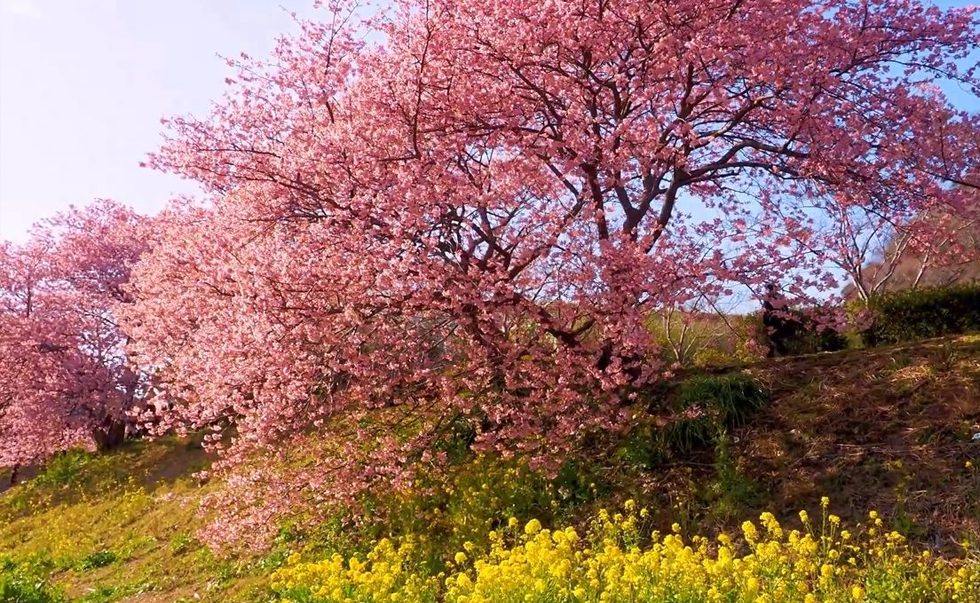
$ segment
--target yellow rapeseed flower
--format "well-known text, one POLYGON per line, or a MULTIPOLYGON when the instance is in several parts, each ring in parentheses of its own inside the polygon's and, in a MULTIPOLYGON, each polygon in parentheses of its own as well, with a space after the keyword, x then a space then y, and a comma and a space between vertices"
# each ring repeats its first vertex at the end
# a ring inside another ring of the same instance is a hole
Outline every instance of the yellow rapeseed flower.
MULTIPOLYGON (((841 521, 831 521, 802 530, 783 530, 771 513, 761 515, 764 532, 748 521, 742 525, 743 542, 723 534, 714 539, 684 534, 679 524, 673 534, 652 533, 640 547, 634 505, 626 505, 628 514, 616 520, 608 513, 600 514, 588 537, 582 537, 570 526, 547 531, 536 518, 526 523, 523 532, 464 541, 461 551, 450 554, 450 570, 433 576, 423 570, 429 553, 421 539, 379 540, 367 555, 347 558, 337 554, 317 561, 302 561, 297 555, 272 575, 270 583, 279 603, 415 603, 437 601, 448 603, 581 603, 682 600, 749 603, 862 603, 866 601, 925 601, 972 602, 980 588, 980 564, 972 559, 957 565, 914 551, 901 536, 883 530, 853 533, 828 526, 841 521)), ((806 523, 810 516, 801 512, 800 519, 806 523)), ((516 528, 516 518, 507 523, 516 528)))
POLYGON ((525 526, 524 530, 526 534, 531 535, 536 534, 541 531, 542 527, 540 521, 536 519, 531 519, 525 526))

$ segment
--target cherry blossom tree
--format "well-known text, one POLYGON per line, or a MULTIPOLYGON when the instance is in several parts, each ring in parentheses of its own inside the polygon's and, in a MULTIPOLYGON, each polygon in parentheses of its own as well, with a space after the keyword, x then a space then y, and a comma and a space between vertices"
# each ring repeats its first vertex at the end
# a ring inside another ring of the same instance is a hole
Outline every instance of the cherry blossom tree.
POLYGON ((214 446, 228 446, 218 469, 242 468, 228 492, 228 520, 213 537, 259 539, 262 527, 294 505, 349 499, 375 484, 411 485, 417 471, 445 467, 447 440, 462 437, 469 446, 528 456, 547 468, 576 450, 591 431, 622 429, 639 410, 638 394, 666 369, 648 322, 655 309, 730 296, 734 286, 761 292, 770 281, 797 297, 840 287, 828 267, 820 205, 865 208, 884 202, 913 215, 966 174, 980 133, 977 115, 955 111, 933 82, 952 81, 977 93, 976 66, 966 64, 980 37, 974 9, 943 10, 914 0, 531 1, 401 0, 386 8, 359 7, 341 0, 324 5, 321 18, 281 41, 270 61, 240 58, 228 94, 206 118, 171 118, 166 144, 147 164, 198 182, 208 194, 202 204, 183 203, 168 214, 158 244, 132 280, 137 303, 122 310, 139 363, 155 369, 170 398, 159 428, 209 428, 214 446), (290 453, 317 450, 315 465, 290 462, 290 453))
POLYGON ((74 208, 35 227, 24 245, 5 243, 0 248, 0 466, 13 467, 39 461, 56 452, 79 445, 105 450, 122 442, 127 422, 125 414, 138 400, 141 380, 127 365, 124 349, 125 337, 119 330, 113 310, 116 304, 133 302, 122 286, 128 280, 130 267, 145 247, 145 222, 130 210, 114 202, 102 200, 83 208, 74 208))
POLYGON ((963 186, 954 191, 961 197, 957 204, 936 204, 911 216, 891 216, 865 210, 844 212, 834 226, 839 243, 833 260, 848 276, 850 281, 845 290, 845 296, 855 296, 866 301, 873 295, 890 290, 923 286, 947 286, 958 282, 974 280, 980 277, 980 196, 975 188, 963 186))

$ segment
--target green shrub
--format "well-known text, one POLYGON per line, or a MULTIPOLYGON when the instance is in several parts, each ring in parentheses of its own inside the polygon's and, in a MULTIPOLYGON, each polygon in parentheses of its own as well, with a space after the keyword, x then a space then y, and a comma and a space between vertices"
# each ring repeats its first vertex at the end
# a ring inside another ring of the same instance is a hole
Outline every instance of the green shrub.
POLYGON ((413 561, 435 573, 445 570, 445 559, 449 559, 467 543, 484 547, 488 545, 487 530, 504 528, 512 516, 524 520, 533 517, 556 520, 566 517, 605 494, 604 469, 581 458, 570 458, 551 472, 530 467, 521 457, 505 459, 496 454, 470 452, 468 457, 449 465, 444 472, 419 474, 412 491, 383 488, 363 494, 358 501, 359 519, 346 509, 339 509, 324 521, 306 524, 300 516, 294 524, 285 524, 276 539, 274 551, 260 562, 264 567, 280 567, 288 555, 298 548, 321 555, 367 553, 374 541, 385 536, 412 540, 416 545, 413 561))
POLYGON ((181 555, 187 552, 195 546, 195 539, 187 533, 181 532, 172 537, 170 541, 170 548, 174 555, 181 555))
POLYGON ((746 418, 765 403, 766 396, 760 384, 749 376, 739 373, 717 376, 699 376, 685 380, 679 385, 674 410, 682 417, 673 421, 661 430, 662 443, 669 449, 685 454, 696 448, 711 445, 726 428, 743 424, 746 418))
POLYGON ((866 305, 873 315, 872 324, 861 334, 865 344, 871 346, 892 344, 921 339, 980 331, 980 283, 949 287, 913 289, 891 292, 873 296, 866 305))
POLYGON ((25 559, 16 559, 5 556, 0 556, 0 602, 7 603, 61 603, 65 600, 62 593, 49 582, 48 575, 51 569, 50 564, 46 560, 37 558, 25 559))
POLYGON ((727 433, 722 432, 715 439, 714 477, 705 481, 701 496, 706 506, 706 518, 711 522, 727 522, 744 515, 750 508, 756 508, 765 503, 765 488, 748 476, 732 451, 733 438, 727 433))
POLYGON ((85 594, 86 595, 82 598, 72 603, 112 603, 119 600, 122 593, 118 587, 106 585, 99 585, 85 594))
POLYGON ((65 486, 77 482, 84 468, 92 459, 93 455, 83 450, 73 449, 61 453, 51 458, 36 479, 37 483, 41 485, 65 486))
POLYGON ((117 554, 109 550, 101 550, 92 553, 83 558, 79 565, 79 569, 84 570, 91 570, 107 566, 115 562, 118 558, 117 554))

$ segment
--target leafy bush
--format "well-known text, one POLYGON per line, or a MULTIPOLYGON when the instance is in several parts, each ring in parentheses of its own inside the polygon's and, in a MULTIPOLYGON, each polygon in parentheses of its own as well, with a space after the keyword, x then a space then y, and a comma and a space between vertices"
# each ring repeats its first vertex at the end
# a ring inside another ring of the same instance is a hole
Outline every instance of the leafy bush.
POLYGON ((750 376, 743 373, 730 373, 724 375, 712 376, 712 375, 692 377, 681 382, 678 389, 677 404, 684 409, 697 405, 714 414, 723 426, 737 426, 743 424, 748 417, 766 403, 767 396, 761 384, 750 376))
POLYGON ((7 603, 60 603, 65 600, 61 592, 50 583, 47 577, 50 571, 50 565, 46 560, 38 558, 24 559, 15 559, 11 557, 0 556, 0 602, 7 603))
POLYGON ((647 511, 628 500, 621 513, 599 512, 585 535, 570 527, 548 530, 536 519, 521 526, 514 518, 504 528, 487 533, 488 550, 466 542, 454 555, 445 574, 433 575, 421 571, 412 563, 414 542, 381 539, 368 554, 350 557, 334 555, 323 561, 304 562, 298 554, 273 576, 272 589, 282 600, 306 603, 375 602, 518 603, 717 601, 780 601, 788 603, 859 603, 864 600, 912 603, 948 603, 977 600, 980 595, 980 565, 975 559, 956 565, 913 551, 899 533, 885 531, 880 520, 872 511, 867 526, 845 531, 839 518, 828 513, 826 498, 820 518, 813 522, 801 511, 799 529, 785 530, 770 512, 761 514, 761 527, 746 521, 738 539, 723 534, 715 538, 682 535, 680 525, 667 535, 649 532, 647 511))
POLYGON ((121 597, 125 595, 125 590, 115 586, 103 585, 98 585, 93 589, 89 590, 82 598, 74 601, 71 603, 114 603, 120 600, 121 597))
POLYGON ((182 532, 172 537, 170 541, 170 548, 174 555, 181 555, 189 551, 195 544, 195 539, 189 534, 182 532))
POLYGON ((960 286, 902 290, 874 296, 867 303, 873 315, 872 325, 862 333, 865 344, 870 346, 894 344, 913 340, 980 331, 980 282, 960 286))
POLYGON ((84 570, 91 570, 107 566, 115 562, 118 558, 117 554, 109 550, 101 550, 92 553, 84 557, 79 564, 79 569, 84 570))
POLYGON ((93 455, 83 450, 74 449, 63 452, 52 457, 45 466, 43 470, 36 478, 38 484, 44 485, 65 486, 75 483, 79 478, 85 466, 93 459, 93 455))
POLYGON ((481 546, 487 545, 487 530, 501 528, 509 517, 527 518, 536 517, 555 522, 595 499, 602 486, 601 469, 583 461, 569 460, 551 474, 532 469, 521 459, 504 459, 495 454, 472 454, 469 459, 454 466, 447 475, 420 477, 414 492, 379 492, 361 499, 369 521, 360 521, 358 529, 350 522, 331 527, 321 525, 315 539, 325 544, 324 552, 367 552, 373 543, 384 536, 413 539, 417 560, 422 566, 437 572, 443 569, 444 559, 468 542, 481 546))

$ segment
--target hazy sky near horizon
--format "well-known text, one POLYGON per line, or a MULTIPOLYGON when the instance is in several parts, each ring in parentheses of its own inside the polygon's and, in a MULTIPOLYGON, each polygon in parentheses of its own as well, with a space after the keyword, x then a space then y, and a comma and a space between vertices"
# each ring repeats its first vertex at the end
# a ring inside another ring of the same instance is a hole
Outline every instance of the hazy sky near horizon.
MULTIPOLYGON (((160 210, 175 194, 194 191, 193 186, 176 178, 137 166, 159 144, 162 116, 207 113, 210 102, 221 96, 229 69, 218 56, 236 56, 241 52, 263 57, 271 50, 278 35, 296 30, 288 11, 313 15, 312 0, 0 0, 0 239, 23 240, 30 225, 73 204, 82 205, 97 197, 114 198, 148 214, 160 210)), ((965 6, 977 0, 939 0, 941 6, 965 6)))

